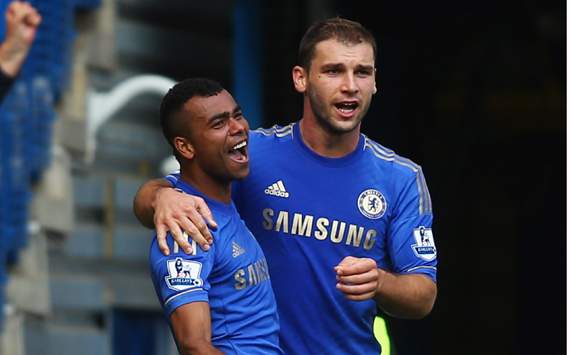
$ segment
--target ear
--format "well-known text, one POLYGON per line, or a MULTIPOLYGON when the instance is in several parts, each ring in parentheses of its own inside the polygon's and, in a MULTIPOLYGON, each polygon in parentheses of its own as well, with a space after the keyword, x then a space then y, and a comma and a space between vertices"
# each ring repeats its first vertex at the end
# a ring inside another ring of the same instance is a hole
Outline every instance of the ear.
POLYGON ((190 160, 194 158, 195 154, 195 149, 192 144, 187 138, 181 137, 175 137, 173 140, 174 146, 178 153, 184 157, 185 159, 190 160))
POLYGON ((294 66, 292 70, 292 77, 294 86, 296 90, 300 93, 304 93, 306 90, 307 73, 306 73, 305 69, 300 66, 294 66))
POLYGON ((376 80, 377 70, 378 69, 374 68, 374 83, 373 94, 376 94, 377 92, 376 80))

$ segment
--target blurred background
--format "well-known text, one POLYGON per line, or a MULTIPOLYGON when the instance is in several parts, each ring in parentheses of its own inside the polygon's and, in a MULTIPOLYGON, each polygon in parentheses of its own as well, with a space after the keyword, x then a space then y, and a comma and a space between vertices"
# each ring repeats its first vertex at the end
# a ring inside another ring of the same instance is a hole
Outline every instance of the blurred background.
MULTIPOLYGON (((306 1, 212 0, 205 2, 178 0, 31 0, 44 19, 36 41, 18 79, 0 108, 0 354, 9 355, 167 355, 176 353, 167 324, 163 319, 148 274, 146 259, 152 232, 139 226, 131 212, 132 199, 141 182, 161 175, 161 165, 170 152, 160 133, 157 110, 163 93, 173 82, 192 76, 214 77, 232 90, 253 127, 286 124, 301 118, 301 99, 292 88, 290 70, 295 63, 298 42, 309 24, 316 20, 338 15, 359 21, 373 32, 379 43, 377 84, 379 89, 364 124, 363 133, 423 166, 435 209, 434 229, 439 251, 438 299, 433 313, 421 322, 387 319, 396 355, 485 354, 563 354, 566 347, 566 230, 565 225, 566 137, 566 11, 564 2, 535 0, 458 2, 449 0, 426 2, 311 0, 306 1)), ((5 9, 10 1, 0 0, 0 11, 5 9)))

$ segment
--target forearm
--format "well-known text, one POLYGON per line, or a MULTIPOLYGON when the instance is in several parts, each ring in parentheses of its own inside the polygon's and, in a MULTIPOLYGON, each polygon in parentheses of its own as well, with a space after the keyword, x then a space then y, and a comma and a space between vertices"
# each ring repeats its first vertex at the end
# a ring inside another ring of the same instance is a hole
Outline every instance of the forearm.
POLYGON ((29 51, 29 47, 20 45, 12 45, 6 42, 0 47, 0 68, 5 75, 10 78, 14 78, 18 73, 23 63, 26 58, 29 51))
POLYGON ((398 318, 418 319, 424 317, 430 313, 433 307, 437 293, 437 287, 435 283, 426 276, 418 274, 402 275, 394 274, 378 269, 379 277, 383 279, 379 283, 375 298, 377 304, 385 313, 398 318))
POLYGON ((184 355, 223 355, 223 352, 214 347, 211 341, 211 326, 210 311, 208 303, 204 302, 195 302, 178 307, 170 316, 171 326, 180 353, 184 355))
POLYGON ((171 187, 170 183, 164 179, 154 179, 141 186, 137 192, 133 204, 133 211, 138 220, 145 226, 152 229, 154 228, 154 204, 158 190, 164 187, 171 187))
POLYGON ((223 355, 223 352, 214 347, 210 342, 203 342, 199 343, 180 345, 179 348, 180 354, 185 355, 223 355))

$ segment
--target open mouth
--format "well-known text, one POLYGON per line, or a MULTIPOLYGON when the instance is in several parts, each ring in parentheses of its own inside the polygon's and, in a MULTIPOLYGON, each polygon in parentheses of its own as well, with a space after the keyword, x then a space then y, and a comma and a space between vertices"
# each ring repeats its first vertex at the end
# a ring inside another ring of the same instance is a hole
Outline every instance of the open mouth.
POLYGON ((248 160, 247 149, 247 141, 245 140, 241 142, 232 147, 229 152, 230 158, 235 161, 240 162, 245 162, 248 160))
POLYGON ((341 114, 346 115, 352 115, 356 110, 359 106, 358 102, 354 101, 350 101, 352 102, 342 102, 334 104, 334 105, 341 114))

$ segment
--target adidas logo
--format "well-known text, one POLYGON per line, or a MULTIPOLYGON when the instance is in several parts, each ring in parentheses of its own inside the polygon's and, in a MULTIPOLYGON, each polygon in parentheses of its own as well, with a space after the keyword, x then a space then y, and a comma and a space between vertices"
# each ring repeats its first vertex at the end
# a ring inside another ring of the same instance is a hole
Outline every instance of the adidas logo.
POLYGON ((289 197, 289 193, 286 190, 282 180, 280 180, 275 183, 269 186, 264 190, 265 194, 276 196, 280 197, 287 198, 289 197))
POLYGON ((232 241, 232 257, 235 258, 245 253, 245 249, 243 248, 234 241, 232 241))

